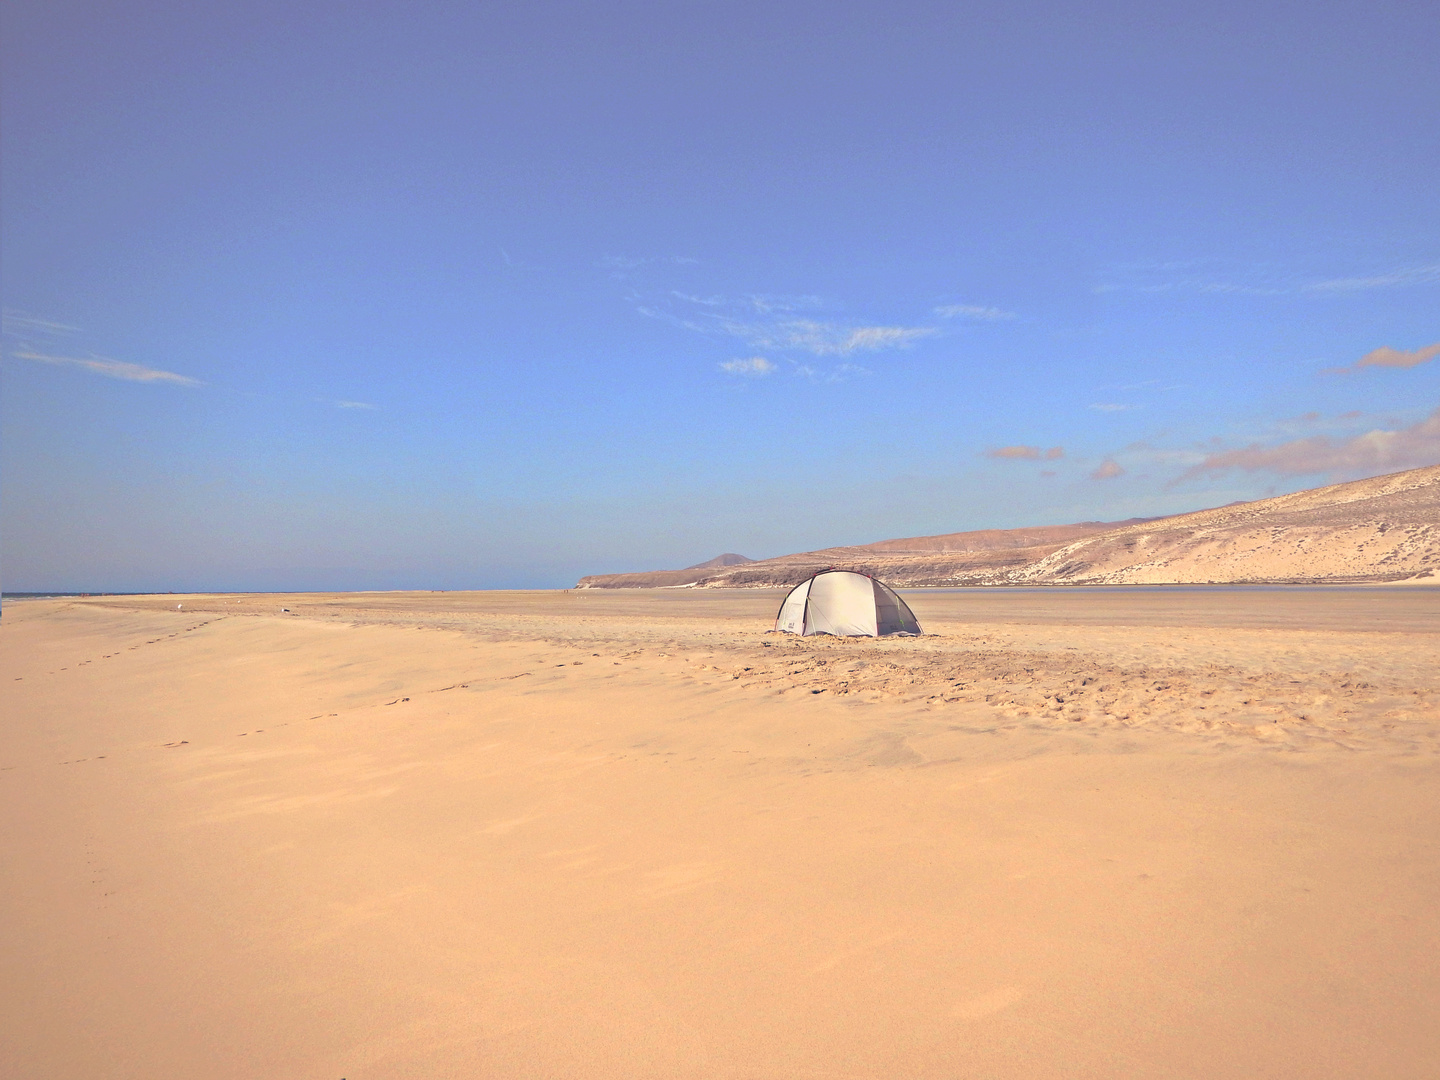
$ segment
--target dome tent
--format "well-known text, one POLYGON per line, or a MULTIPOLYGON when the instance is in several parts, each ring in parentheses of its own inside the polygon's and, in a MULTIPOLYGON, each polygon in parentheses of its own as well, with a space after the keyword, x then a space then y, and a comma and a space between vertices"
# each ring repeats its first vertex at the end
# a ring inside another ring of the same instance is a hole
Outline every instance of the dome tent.
POLYGON ((866 574, 830 568, 818 572, 792 589, 783 602, 776 619, 775 630, 802 635, 823 633, 841 636, 881 636, 897 634, 918 635, 922 632, 917 620, 905 602, 889 587, 866 574))

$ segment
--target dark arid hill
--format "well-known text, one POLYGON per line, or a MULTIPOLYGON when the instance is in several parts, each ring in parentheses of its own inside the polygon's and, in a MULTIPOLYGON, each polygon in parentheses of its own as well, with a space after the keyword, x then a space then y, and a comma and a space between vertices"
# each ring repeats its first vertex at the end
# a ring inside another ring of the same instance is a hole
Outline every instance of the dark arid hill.
POLYGON ((665 587, 752 588, 794 585, 819 569, 834 566, 870 573, 897 587, 980 585, 1212 583, 1350 583, 1440 579, 1440 466, 1429 467, 1166 518, 1005 530, 989 530, 883 541, 868 545, 825 549, 734 565, 693 567, 685 570, 581 578, 577 588, 642 588, 665 587))
POLYGON ((745 556, 734 553, 724 553, 706 561, 684 569, 687 570, 698 570, 748 564, 755 561, 745 556))

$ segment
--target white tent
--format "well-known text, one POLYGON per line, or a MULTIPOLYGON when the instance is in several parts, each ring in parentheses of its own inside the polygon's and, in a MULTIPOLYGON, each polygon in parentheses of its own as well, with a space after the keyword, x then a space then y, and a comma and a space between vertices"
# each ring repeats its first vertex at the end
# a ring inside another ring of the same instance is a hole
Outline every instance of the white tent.
POLYGON ((840 636, 881 636, 895 634, 918 635, 922 633, 917 620, 904 601, 892 590, 878 580, 857 572, 829 569, 819 572, 797 586, 786 596, 777 616, 775 630, 804 635, 824 633, 840 636))

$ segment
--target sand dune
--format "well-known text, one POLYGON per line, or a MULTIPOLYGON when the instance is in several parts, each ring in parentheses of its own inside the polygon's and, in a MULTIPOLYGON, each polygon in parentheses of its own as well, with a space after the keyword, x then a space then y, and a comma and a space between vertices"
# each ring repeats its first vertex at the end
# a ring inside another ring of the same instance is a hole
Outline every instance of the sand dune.
POLYGON ((766 633, 780 594, 758 590, 104 598, 7 604, 0 634, 1 731, 0 1072, 25 1077, 992 1077, 1432 1077, 1440 1060, 1440 941, 1437 937, 1440 815, 1440 608, 1431 589, 1296 590, 990 590, 910 594, 928 636, 895 642, 800 639, 766 633))
POLYGON ((819 569, 834 565, 870 573, 897 587, 960 585, 1061 584, 1382 582, 1431 579, 1440 569, 1440 465, 1263 500, 1164 518, 1114 523, 1093 522, 1026 530, 994 530, 897 540, 790 555, 711 572, 683 571, 581 578, 581 588, 627 588, 690 585, 711 588, 792 586, 819 569))

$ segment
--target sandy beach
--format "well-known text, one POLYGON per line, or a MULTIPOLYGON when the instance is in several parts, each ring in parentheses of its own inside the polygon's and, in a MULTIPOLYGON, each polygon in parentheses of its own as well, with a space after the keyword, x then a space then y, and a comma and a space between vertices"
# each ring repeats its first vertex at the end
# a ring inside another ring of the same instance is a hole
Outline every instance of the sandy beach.
POLYGON ((801 639, 768 633, 781 592, 705 590, 105 597, 9 602, 0 625, 0 866, 0 1073, 13 1078, 797 1078, 1428 1078, 1440 1072, 1440 588, 1204 589, 918 590, 905 594, 928 634, 900 640, 801 639))

